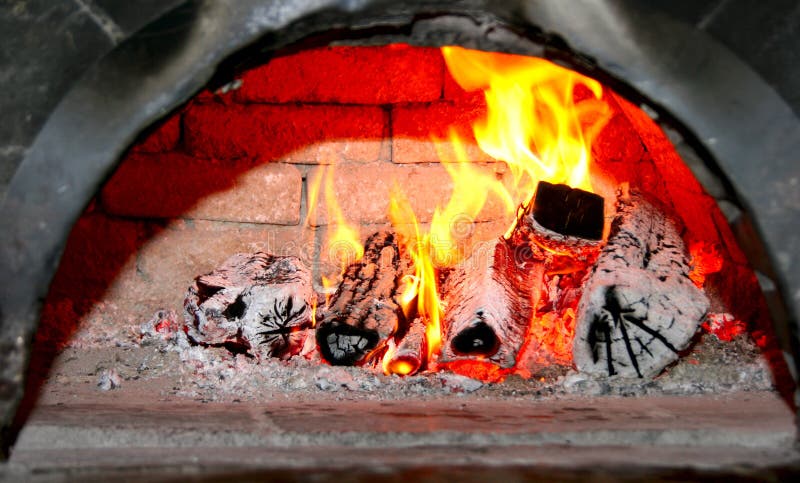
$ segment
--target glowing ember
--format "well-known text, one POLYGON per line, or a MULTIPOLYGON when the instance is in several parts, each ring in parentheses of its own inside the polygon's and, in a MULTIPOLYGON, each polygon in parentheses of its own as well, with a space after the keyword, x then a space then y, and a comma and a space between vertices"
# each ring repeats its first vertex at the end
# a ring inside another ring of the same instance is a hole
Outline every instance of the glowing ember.
POLYGON ((712 313, 707 316, 706 320, 702 325, 703 329, 717 337, 720 341, 729 342, 740 335, 746 333, 747 328, 745 323, 736 319, 732 314, 726 313, 712 313))
POLYGON ((705 282, 706 276, 721 271, 723 264, 723 260, 718 247, 712 244, 701 242, 695 242, 690 245, 689 250, 691 259, 690 264, 692 268, 689 277, 698 288, 702 288, 705 282))

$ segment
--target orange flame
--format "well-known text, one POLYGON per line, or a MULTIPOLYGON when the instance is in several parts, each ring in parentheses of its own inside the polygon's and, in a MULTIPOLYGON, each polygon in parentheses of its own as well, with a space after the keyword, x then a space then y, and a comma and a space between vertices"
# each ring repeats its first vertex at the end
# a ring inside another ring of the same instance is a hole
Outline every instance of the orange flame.
POLYGON ((414 275, 410 280, 400 298, 409 319, 414 298, 416 298, 416 310, 426 318, 426 336, 429 367, 433 363, 441 345, 441 332, 440 325, 442 309, 438 291, 438 282, 433 260, 434 247, 431 242, 431 233, 422 234, 415 214, 404 194, 396 186, 390 199, 389 212, 390 219, 414 264, 414 275))
POLYGON ((358 228, 350 224, 345 217, 336 197, 333 181, 333 166, 322 165, 308 184, 308 201, 309 211, 306 218, 306 225, 310 226, 316 212, 320 191, 324 183, 324 196, 327 215, 326 245, 322 248, 328 253, 329 260, 337 261, 341 270, 338 274, 321 277, 326 297, 326 305, 337 285, 339 277, 350 264, 361 259, 364 252, 364 248, 360 241, 360 234, 358 228))
POLYGON ((611 117, 611 108, 602 100, 602 87, 599 82, 567 69, 538 58, 470 50, 459 47, 443 47, 442 51, 449 71, 458 84, 467 91, 483 90, 488 110, 486 118, 478 121, 473 126, 476 139, 481 149, 494 158, 507 163, 514 177, 516 191, 530 196, 539 180, 568 185, 590 191, 589 163, 591 159, 591 143, 611 117), (594 96, 576 103, 574 99, 575 87, 584 86, 594 96))
MULTIPOLYGON (((426 320, 429 369, 433 367, 441 344, 440 323, 443 309, 438 290, 436 268, 456 266, 464 257, 458 234, 460 224, 472 224, 491 195, 496 197, 505 209, 511 223, 507 235, 513 230, 519 207, 529 202, 538 182, 544 180, 554 183, 561 183, 591 191, 589 168, 592 141, 611 117, 611 109, 602 99, 602 87, 599 82, 541 59, 469 50, 458 47, 443 47, 442 51, 449 71, 460 86, 467 91, 483 90, 487 106, 487 116, 473 124, 474 134, 480 148, 492 157, 507 164, 513 179, 508 183, 472 164, 466 153, 465 141, 451 129, 450 138, 453 156, 439 149, 439 156, 453 181, 453 193, 444 207, 436 207, 429 232, 421 233, 417 219, 405 195, 396 188, 390 200, 390 219, 413 260, 415 274, 407 280, 399 300, 407 317, 415 307, 418 315, 426 320), (589 98, 575 102, 575 88, 582 85, 589 98)), ((560 348, 555 357, 567 356, 565 333, 553 327, 548 334, 553 340, 550 345, 560 348)), ((384 358, 384 373, 388 370, 391 348, 384 358)))

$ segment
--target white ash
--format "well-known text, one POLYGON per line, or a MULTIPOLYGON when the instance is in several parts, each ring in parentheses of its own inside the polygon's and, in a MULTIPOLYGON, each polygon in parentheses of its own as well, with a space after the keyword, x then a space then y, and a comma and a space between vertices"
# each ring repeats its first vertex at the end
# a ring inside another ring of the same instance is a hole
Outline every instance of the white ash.
POLYGON ((166 393, 205 401, 264 400, 280 396, 336 394, 336 398, 357 399, 395 399, 442 396, 469 393, 486 397, 525 396, 536 398, 572 397, 577 394, 623 396, 716 394, 743 391, 770 391, 773 387, 771 372, 765 360, 745 333, 730 342, 722 342, 708 334, 675 364, 654 380, 619 377, 610 378, 577 373, 572 368, 561 365, 544 366, 529 379, 512 376, 502 383, 485 383, 449 372, 425 373, 405 377, 384 375, 379 368, 332 366, 297 355, 288 360, 268 359, 259 361, 243 354, 234 354, 221 347, 188 346, 180 335, 166 340, 161 332, 144 331, 139 351, 150 350, 147 368, 135 367, 141 377, 169 377, 173 379, 166 393), (159 364, 158 358, 176 357, 159 364))
POLYGON ((122 379, 118 372, 114 369, 107 369, 101 371, 98 378, 97 382, 97 386, 100 390, 104 391, 108 391, 114 389, 120 388, 122 385, 122 379))
POLYGON ((440 374, 440 378, 444 387, 454 393, 471 393, 483 387, 483 382, 461 375, 445 372, 440 374))

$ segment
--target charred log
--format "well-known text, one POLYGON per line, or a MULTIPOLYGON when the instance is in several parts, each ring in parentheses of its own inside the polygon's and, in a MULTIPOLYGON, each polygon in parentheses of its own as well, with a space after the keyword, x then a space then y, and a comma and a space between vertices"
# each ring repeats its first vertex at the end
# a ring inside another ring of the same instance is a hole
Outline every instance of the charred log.
POLYGON ((684 244, 674 218, 666 215, 664 210, 636 194, 619 193, 617 214, 612 224, 609 240, 584 285, 584 292, 578 308, 576 332, 573 348, 574 362, 579 370, 590 373, 644 377, 655 376, 679 357, 679 352, 687 347, 708 310, 709 303, 704 293, 693 284, 689 277, 690 268, 684 244))
POLYGON ((372 235, 366 242, 362 259, 350 265, 345 272, 341 283, 328 304, 319 313, 316 334, 317 342, 323 358, 333 365, 353 365, 367 363, 395 331, 403 316, 401 308, 394 299, 400 279, 408 273, 408 263, 401 255, 395 235, 392 231, 382 231, 372 235))
POLYGON ((189 337, 196 343, 239 347, 257 357, 283 357, 299 352, 303 341, 300 332, 312 326, 312 307, 315 301, 310 272, 296 257, 280 257, 261 252, 251 254, 237 254, 228 259, 217 269, 207 274, 197 277, 187 293, 184 304, 184 315, 189 337))

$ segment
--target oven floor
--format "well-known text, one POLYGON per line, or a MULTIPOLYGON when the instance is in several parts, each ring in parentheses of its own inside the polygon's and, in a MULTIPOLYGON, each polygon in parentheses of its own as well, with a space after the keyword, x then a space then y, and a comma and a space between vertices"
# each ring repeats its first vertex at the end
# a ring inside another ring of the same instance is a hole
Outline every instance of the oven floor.
POLYGON ((43 399, 31 412, 8 462, 0 466, 0 480, 35 479, 48 482, 57 477, 140 478, 188 476, 226 480, 256 473, 261 478, 307 477, 359 481, 424 475, 431 481, 444 481, 459 473, 467 480, 501 473, 512 479, 546 476, 580 479, 589 476, 698 477, 734 469, 739 474, 760 477, 794 471, 799 457, 792 445, 795 437, 792 411, 776 394, 767 392, 736 393, 720 396, 577 397, 554 400, 529 398, 489 398, 470 395, 380 401, 334 397, 276 397, 273 401, 232 403, 206 403, 155 394, 144 386, 123 391, 72 393, 73 401, 43 399))
POLYGON ((454 474, 462 481, 517 480, 539 477, 578 480, 608 476, 614 479, 634 475, 662 479, 681 479, 732 474, 774 479, 800 467, 800 454, 794 449, 795 433, 793 411, 776 392, 757 388, 770 387, 761 364, 744 361, 740 351, 708 359, 701 352, 694 363, 680 363, 655 382, 632 381, 604 389, 588 380, 575 392, 554 389, 567 384, 564 375, 483 385, 472 380, 443 374, 415 378, 377 377, 361 369, 274 362, 258 366, 228 355, 202 351, 182 362, 175 351, 120 343, 119 347, 75 347, 60 352, 51 365, 33 364, 32 387, 40 388, 24 407, 29 409, 8 463, 0 463, 0 481, 81 479, 161 479, 240 480, 255 473, 257 479, 363 481, 452 481, 454 474), (108 391, 109 376, 113 371, 118 384, 108 391))

